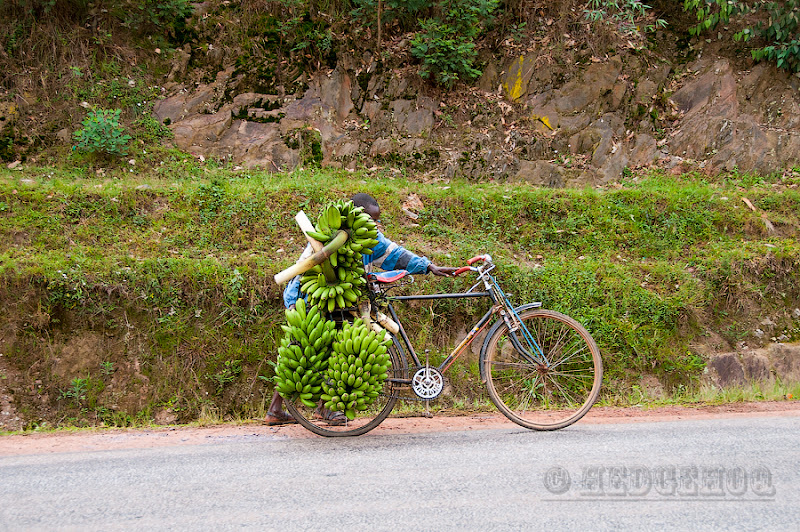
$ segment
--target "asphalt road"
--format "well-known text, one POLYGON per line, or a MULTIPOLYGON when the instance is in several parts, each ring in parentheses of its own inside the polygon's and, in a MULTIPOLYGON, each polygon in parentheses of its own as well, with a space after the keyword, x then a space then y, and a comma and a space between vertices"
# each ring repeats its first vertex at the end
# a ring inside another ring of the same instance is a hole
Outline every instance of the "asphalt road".
POLYGON ((797 530, 800 522, 800 424, 797 417, 776 416, 625 424, 580 424, 549 434, 516 428, 402 435, 369 435, 348 439, 303 439, 269 440, 243 437, 210 444, 76 453, 24 455, 0 458, 0 530, 322 530, 797 530))

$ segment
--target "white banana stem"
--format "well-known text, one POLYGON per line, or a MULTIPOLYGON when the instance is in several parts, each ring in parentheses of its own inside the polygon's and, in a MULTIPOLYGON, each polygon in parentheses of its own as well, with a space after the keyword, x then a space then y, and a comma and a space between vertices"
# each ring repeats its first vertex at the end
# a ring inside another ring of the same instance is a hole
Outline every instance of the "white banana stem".
POLYGON ((349 237, 347 231, 338 231, 330 241, 319 251, 307 259, 301 261, 275 275, 274 279, 277 284, 281 284, 290 280, 297 275, 303 274, 315 266, 323 263, 345 243, 349 237))
POLYGON ((315 230, 314 226, 302 209, 296 214, 295 219, 296 223, 303 232, 306 238, 316 253, 324 247, 322 243, 308 235, 308 231, 313 231, 315 230))
MULTIPOLYGON (((315 229, 312 223, 302 209, 295 215, 295 220, 315 252, 321 251, 324 246, 321 242, 308 235, 308 231, 314 231, 315 229)), ((329 261, 322 262, 322 270, 327 282, 330 284, 335 284, 338 280, 335 272, 329 261)))

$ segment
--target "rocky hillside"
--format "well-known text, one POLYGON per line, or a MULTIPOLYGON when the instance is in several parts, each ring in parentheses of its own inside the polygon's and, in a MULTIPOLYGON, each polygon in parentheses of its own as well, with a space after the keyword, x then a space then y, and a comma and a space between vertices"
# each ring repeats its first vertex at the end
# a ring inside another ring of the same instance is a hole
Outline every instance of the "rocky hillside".
POLYGON ((720 172, 779 173, 800 164, 800 79, 765 64, 747 65, 699 47, 688 60, 657 51, 626 48, 607 55, 584 57, 576 51, 565 51, 563 57, 553 57, 552 50, 533 41, 528 50, 490 58, 476 87, 460 86, 447 94, 422 81, 409 64, 386 64, 369 53, 339 55, 335 68, 318 70, 309 76, 306 89, 288 94, 283 86, 266 93, 252 92, 248 77, 237 71, 234 57, 224 58, 211 83, 172 84, 166 98, 155 105, 154 115, 174 132, 177 146, 198 156, 228 160, 239 166, 286 171, 316 158, 326 165, 351 169, 385 165, 405 166, 433 176, 520 180, 551 187, 606 183, 636 169, 658 166, 681 172, 697 169, 712 175, 720 172))
MULTIPOLYGON (((719 31, 719 39, 690 39, 677 15, 666 29, 633 40, 588 24, 576 7, 557 14, 535 9, 526 15, 527 25, 496 24, 478 43, 482 76, 473 83, 457 82, 448 90, 420 77, 420 62, 408 51, 414 32, 404 32, 401 24, 388 25, 381 42, 369 28, 343 27, 340 19, 320 13, 283 20, 294 13, 250 0, 237 7, 229 2, 209 1, 195 5, 188 22, 163 34, 127 34, 116 25, 117 40, 106 43, 89 32, 72 34, 76 40, 94 39, 94 46, 81 43, 77 50, 44 59, 5 81, 9 88, 0 95, 5 159, 35 157, 50 146, 70 148, 86 108, 121 106, 137 140, 146 145, 165 125, 174 133, 173 145, 198 157, 225 160, 236 166, 282 171, 311 163, 351 169, 392 166, 435 177, 463 176, 472 179, 509 179, 556 187, 613 181, 638 168, 657 166, 683 171, 775 173, 800 165, 800 105, 797 97, 800 79, 765 63, 755 65, 744 50, 730 50, 730 32, 719 31), (152 108, 154 114, 144 119, 138 113, 152 108), (286 43, 290 25, 296 42, 286 43)), ((85 16, 100 28, 97 14, 85 16)))

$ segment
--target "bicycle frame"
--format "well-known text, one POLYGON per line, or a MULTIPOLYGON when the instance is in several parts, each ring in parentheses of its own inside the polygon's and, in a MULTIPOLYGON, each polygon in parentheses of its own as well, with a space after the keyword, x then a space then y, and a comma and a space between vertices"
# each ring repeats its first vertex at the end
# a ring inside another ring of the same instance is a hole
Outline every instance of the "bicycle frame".
MULTIPOLYGON (((401 338, 407 352, 417 366, 423 365, 412 345, 402 324, 399 319, 395 310, 391 303, 393 301, 426 300, 490 297, 490 292, 474 293, 436 294, 409 296, 394 296, 387 298, 388 308, 392 318, 398 325, 401 338)), ((490 322, 493 315, 501 310, 502 306, 495 303, 478 321, 462 341, 437 368, 440 372, 444 373, 461 354, 465 348, 471 344, 474 339, 490 322)))
MULTIPOLYGON (((569 316, 550 310, 537 310, 542 304, 535 302, 514 307, 491 273, 495 267, 489 255, 481 255, 467 260, 467 266, 457 269, 453 275, 476 271, 478 280, 465 292, 415 295, 389 295, 388 291, 397 285, 379 283, 377 279, 367 279, 370 304, 340 312, 342 321, 361 313, 368 325, 377 323, 394 332, 391 338, 395 348, 390 348, 391 368, 381 380, 383 390, 378 392, 375 410, 367 409, 350 424, 333 423, 321 416, 314 407, 293 397, 288 398, 286 404, 290 412, 304 427, 321 436, 353 436, 363 434, 376 427, 387 417, 398 400, 434 400, 443 392, 445 373, 481 333, 485 333, 479 360, 480 377, 486 386, 490 399, 505 416, 518 425, 534 430, 556 430, 574 423, 586 413, 598 396, 602 377, 602 363, 598 348, 587 330, 569 316), (465 336, 438 366, 431 366, 426 353, 421 358, 414 348, 394 306, 396 302, 468 298, 488 298, 490 305, 465 336)), ((347 393, 340 382, 339 394, 347 393)))
MULTIPOLYGON (((494 277, 488 273, 494 268, 494 264, 490 263, 482 268, 469 268, 479 273, 479 281, 465 292, 440 294, 427 294, 403 296, 391 296, 381 291, 373 292, 373 299, 384 299, 391 317, 398 326, 400 336, 407 352, 417 367, 422 367, 423 364, 413 346, 392 304, 395 301, 408 301, 475 298, 490 298, 493 304, 476 323, 464 338, 436 369, 442 373, 446 372, 474 340, 492 321, 492 317, 499 313, 509 326, 511 342, 518 351, 532 363, 547 363, 545 356, 521 320, 494 277), (522 331, 523 337, 529 348, 523 346, 516 334, 518 330, 522 331), (473 291, 483 283, 485 290, 480 292, 473 291)), ((408 384, 405 379, 396 379, 398 383, 408 384)))

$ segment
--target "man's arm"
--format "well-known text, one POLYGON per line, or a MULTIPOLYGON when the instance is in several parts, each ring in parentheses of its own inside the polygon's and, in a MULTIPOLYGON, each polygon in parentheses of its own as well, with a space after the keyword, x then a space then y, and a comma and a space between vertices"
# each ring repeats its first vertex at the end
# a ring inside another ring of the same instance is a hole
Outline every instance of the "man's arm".
POLYGON ((429 272, 435 275, 444 276, 450 276, 457 268, 443 267, 438 267, 425 257, 421 257, 409 251, 403 247, 391 241, 380 232, 377 235, 378 244, 373 248, 373 255, 365 255, 365 262, 373 265, 384 270, 404 269, 413 274, 425 274, 429 272))
POLYGON ((453 274, 458 268, 454 267, 440 267, 435 265, 431 263, 428 267, 428 272, 438 276, 452 276, 453 274))

